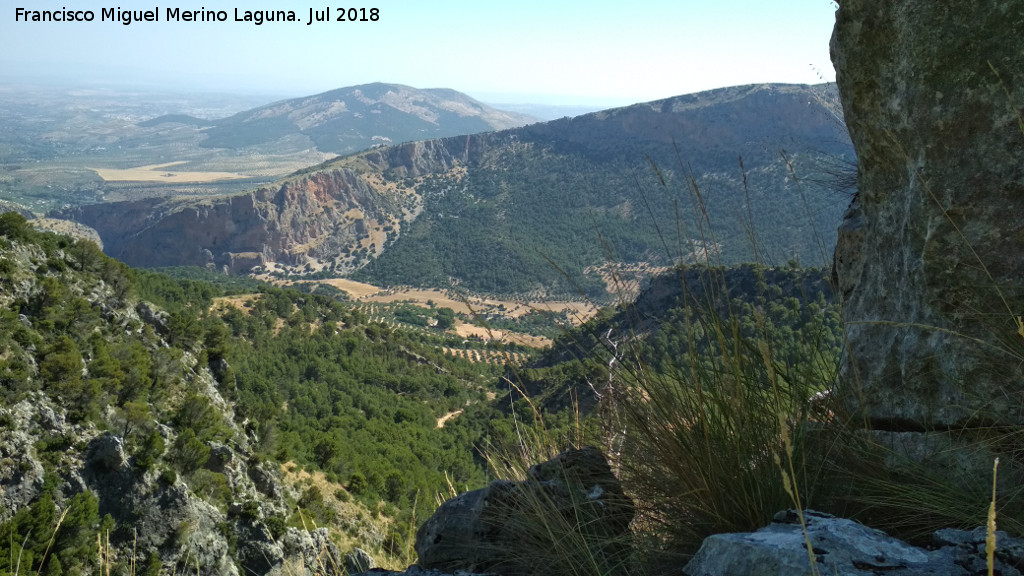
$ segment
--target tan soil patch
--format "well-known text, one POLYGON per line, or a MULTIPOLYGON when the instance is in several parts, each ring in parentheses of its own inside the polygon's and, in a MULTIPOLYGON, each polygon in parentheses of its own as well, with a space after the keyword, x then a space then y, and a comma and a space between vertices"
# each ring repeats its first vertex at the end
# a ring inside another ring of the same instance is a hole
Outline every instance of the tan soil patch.
POLYGON ((407 301, 426 306, 427 301, 433 301, 436 307, 444 307, 451 308, 455 313, 470 314, 476 311, 481 311, 484 307, 480 299, 471 299, 464 301, 451 298, 444 292, 437 290, 398 288, 360 299, 367 302, 390 303, 394 302, 407 301))
POLYGON ((453 329, 455 333, 464 338, 476 337, 486 341, 495 340, 506 343, 516 344, 536 348, 546 348, 552 344, 552 340, 546 337, 532 335, 516 332, 493 329, 489 329, 484 327, 459 321, 457 320, 453 329))
POLYGON ((503 338, 503 342, 534 348, 546 348, 551 346, 553 342, 551 339, 544 336, 540 336, 515 332, 506 332, 503 338))
MULTIPOLYGON (((574 325, 580 325, 598 312, 598 306, 588 302, 566 301, 534 302, 516 301, 470 296, 463 298, 438 289, 421 289, 406 287, 385 289, 369 284, 340 278, 317 280, 284 281, 264 275, 256 278, 280 285, 308 283, 329 285, 345 292, 356 302, 387 304, 399 302, 409 302, 426 308, 431 301, 434 308, 451 308, 455 313, 470 315, 476 314, 487 315, 495 314, 517 319, 532 311, 548 311, 558 314, 565 314, 574 325)), ((476 337, 486 340, 496 340, 536 348, 544 348, 553 344, 550 338, 511 331, 488 329, 458 320, 452 330, 462 338, 476 337)))
POLYGON ((477 337, 486 340, 500 340, 504 334, 499 330, 489 329, 479 326, 465 323, 457 320, 454 329, 455 333, 464 338, 477 337))
POLYGON ((437 428, 443 428, 446 422, 460 415, 464 411, 461 409, 456 411, 450 412, 437 419, 437 428))
POLYGON ((212 302, 211 310, 222 309, 229 307, 233 307, 243 312, 248 312, 248 303, 253 303, 263 295, 259 294, 247 294, 245 295, 238 295, 214 298, 212 302))
POLYGON ((361 299, 382 292, 379 287, 364 283, 350 280, 337 278, 333 279, 310 281, 309 282, 329 285, 345 292, 351 297, 357 299, 361 299))
POLYGON ((382 290, 376 286, 352 280, 346 280, 343 278, 333 278, 329 280, 316 280, 322 284, 327 284, 343 291, 353 298, 360 299, 379 293, 382 290))
MULTIPOLYGON (((343 502, 335 496, 338 490, 345 490, 342 485, 328 481, 324 473, 319 471, 310 472, 299 467, 293 462, 289 461, 281 465, 280 469, 283 475, 282 480, 284 484, 303 490, 314 486, 318 488, 326 505, 336 510, 338 518, 360 518, 359 523, 371 526, 379 534, 387 534, 391 519, 383 515, 373 516, 367 507, 350 497, 349 501, 343 502)), ((356 546, 366 546, 366 543, 333 526, 329 528, 331 537, 341 550, 349 550, 356 546)), ((405 566, 397 564, 397 560, 377 549, 371 549, 378 565, 399 570, 405 566)))
POLYGON ((579 325, 585 322, 598 313, 599 307, 592 303, 588 302, 564 301, 554 301, 552 302, 536 302, 527 304, 528 310, 537 310, 550 311, 556 313, 568 312, 568 316, 574 325, 579 325))
POLYGON ((198 183, 247 178, 248 177, 241 174, 229 172, 204 172, 194 171, 177 172, 166 170, 170 167, 186 163, 186 161, 150 165, 126 169, 87 168, 96 172, 104 181, 113 182, 126 182, 130 181, 141 182, 182 183, 198 183))
POLYGON ((639 295, 642 285, 648 278, 668 271, 672 268, 665 266, 654 266, 646 262, 629 264, 617 263, 607 263, 603 265, 585 268, 585 274, 597 274, 605 285, 606 292, 620 301, 633 301, 639 295))

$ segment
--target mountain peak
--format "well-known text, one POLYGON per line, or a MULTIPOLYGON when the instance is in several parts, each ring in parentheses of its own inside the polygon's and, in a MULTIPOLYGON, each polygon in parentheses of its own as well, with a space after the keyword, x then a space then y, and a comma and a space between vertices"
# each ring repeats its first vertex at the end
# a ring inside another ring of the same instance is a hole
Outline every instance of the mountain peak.
POLYGON ((440 88, 424 90, 400 84, 376 82, 332 90, 315 95, 284 100, 242 112, 217 122, 206 131, 205 147, 240 148, 267 144, 285 138, 305 137, 322 152, 347 154, 382 143, 395 143, 506 129, 534 122, 535 118, 522 114, 497 110, 455 90, 440 88))

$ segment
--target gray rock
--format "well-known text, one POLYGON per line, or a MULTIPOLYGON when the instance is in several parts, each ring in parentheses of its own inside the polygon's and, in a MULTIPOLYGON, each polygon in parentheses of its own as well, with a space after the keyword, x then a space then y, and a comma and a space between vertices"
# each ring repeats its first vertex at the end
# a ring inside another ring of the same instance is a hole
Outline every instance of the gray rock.
POLYGON ((376 568, 364 572, 356 573, 349 573, 349 576, 495 576, 494 574, 488 573, 476 573, 459 570, 451 572, 423 568, 417 565, 412 565, 404 571, 393 571, 376 568))
MULTIPOLYGON (((806 543, 810 542, 816 565, 816 573, 834 576, 873 576, 879 574, 898 576, 965 576, 985 573, 984 528, 973 532, 953 531, 940 531, 945 535, 934 538, 939 549, 929 550, 918 548, 850 520, 810 510, 805 510, 806 535, 794 510, 778 513, 773 524, 752 533, 722 534, 709 537, 683 571, 688 576, 788 576, 813 574, 806 543)), ((996 564, 996 573, 1006 576, 1019 576, 1020 572, 1014 567, 1019 561, 1020 542, 1002 535, 999 540, 1005 548, 996 564)))
POLYGON ((93 469, 94 473, 102 473, 116 471, 125 468, 127 461, 123 439, 108 432, 95 438, 88 446, 86 454, 86 467, 93 469))
MULTIPOLYGON (((985 527, 979 527, 969 531, 949 528, 936 531, 932 538, 932 546, 954 551, 956 564, 966 567, 972 574, 987 574, 986 555, 986 539, 987 533, 985 527)), ((996 530, 995 573, 1005 576, 1018 576, 1024 568, 1024 540, 1010 536, 1003 531, 996 530)))
POLYGON ((344 564, 344 560, 340 551, 330 538, 327 528, 318 528, 310 532, 293 528, 289 528, 280 540, 285 555, 300 558, 304 569, 312 574, 323 574, 340 573, 344 564))
POLYGON ((361 548, 356 547, 349 553, 345 555, 344 566, 345 571, 349 574, 353 574, 365 572, 375 568, 375 563, 371 555, 361 548))
POLYGON ((278 499, 282 497, 282 491, 280 483, 275 475, 269 471, 261 464, 248 466, 248 475, 257 490, 264 495, 274 499, 278 499))
POLYGON ((131 503, 125 503, 123 510, 130 513, 137 536, 138 547, 145 549, 162 549, 164 565, 180 563, 179 574, 186 566, 190 572, 198 567, 201 575, 238 575, 237 569, 230 557, 230 547, 219 528, 224 516, 211 505, 191 495, 183 484, 166 487, 158 493, 147 493, 131 498, 131 503))
POLYGON ((41 427, 59 434, 64 433, 65 425, 65 419, 63 413, 56 411, 51 407, 46 405, 41 405, 38 409, 38 420, 41 427))
POLYGON ((269 533, 262 527, 252 526, 248 529, 239 531, 237 556, 243 574, 269 574, 282 571, 284 559, 284 552, 281 544, 275 541, 269 533))
POLYGON ((143 322, 152 326, 157 333, 163 336, 169 335, 170 331, 168 323, 168 313, 158 309, 148 302, 140 301, 136 307, 136 311, 143 322))
POLYGON ((4 429, 0 426, 0 522, 6 522, 20 509, 30 504, 40 493, 43 487, 45 471, 41 461, 36 457, 33 438, 21 429, 4 429))
POLYGON ((496 576, 492 573, 475 573, 462 570, 457 570, 453 572, 446 572, 438 570, 423 568, 417 565, 412 565, 404 571, 391 571, 378 568, 359 573, 350 573, 349 576, 496 576))
POLYGON ((1017 121, 1024 96, 1024 69, 1019 65, 1024 46, 1024 19, 1019 0, 995 0, 983 3, 965 2, 842 0, 831 45, 846 122, 858 156, 858 196, 839 231, 834 266, 842 300, 847 342, 840 369, 838 394, 848 408, 879 428, 894 430, 957 429, 977 422, 1001 425, 1024 425, 1019 399, 1024 389, 1024 362, 1009 342, 1021 342, 1013 318, 1024 309, 1024 220, 1016 216, 1024 213, 1024 135, 1017 121))
POLYGON ((231 448, 224 444, 216 442, 209 442, 210 456, 205 466, 208 469, 215 472, 224 473, 227 466, 234 460, 234 454, 231 448))
POLYGON ((619 564, 627 551, 621 541, 634 515, 633 502, 624 494, 600 450, 589 447, 579 450, 571 450, 546 463, 531 468, 525 482, 495 481, 485 488, 464 493, 444 503, 418 530, 415 545, 421 567, 446 571, 463 570, 504 574, 553 574, 565 569, 558 562, 572 563, 586 560, 613 565, 619 564), (558 547, 575 540, 588 542, 589 548, 558 547), (549 525, 558 533, 575 535, 564 539, 548 534, 549 525), (573 557, 574 552, 588 554, 586 559, 573 557))

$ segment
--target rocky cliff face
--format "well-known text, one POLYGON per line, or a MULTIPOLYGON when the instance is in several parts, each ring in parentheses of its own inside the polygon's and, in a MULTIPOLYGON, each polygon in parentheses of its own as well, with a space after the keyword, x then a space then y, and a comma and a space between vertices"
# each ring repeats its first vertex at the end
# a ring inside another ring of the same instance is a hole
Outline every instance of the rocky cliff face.
POLYGON ((443 174, 469 162, 479 162, 492 149, 510 145, 514 136, 485 134, 409 143, 367 152, 361 156, 333 163, 328 167, 297 175, 274 187, 263 188, 250 193, 204 201, 169 199, 152 199, 81 206, 55 215, 93 227, 102 236, 105 252, 131 265, 146 267, 177 266, 213 267, 241 274, 270 263, 297 270, 331 266, 340 273, 357 268, 372 254, 376 254, 401 233, 402 224, 415 218, 422 206, 413 184, 400 183, 432 174, 443 174))
POLYGON ((133 266, 170 266, 185 265, 214 267, 234 272, 244 272, 269 262, 300 266, 320 258, 330 259, 339 255, 343 250, 368 246, 376 240, 381 245, 378 232, 386 225, 397 226, 407 213, 401 207, 416 201, 399 192, 389 193, 373 186, 351 170, 339 169, 293 178, 274 188, 263 188, 251 193, 198 203, 155 199, 84 206, 60 215, 94 227, 103 238, 106 252, 133 266))
POLYGON ((1020 121, 1024 102, 1024 9, 1019 2, 1004 0, 979 4, 948 3, 912 0, 885 2, 843 0, 838 15, 831 47, 847 124, 859 159, 859 193, 840 229, 834 262, 847 325, 848 349, 841 366, 840 392, 847 404, 881 429, 951 429, 974 422, 1020 425, 1024 420, 1020 398, 1022 377, 1021 340, 1016 323, 1024 308, 1024 177, 1024 124, 1020 121))

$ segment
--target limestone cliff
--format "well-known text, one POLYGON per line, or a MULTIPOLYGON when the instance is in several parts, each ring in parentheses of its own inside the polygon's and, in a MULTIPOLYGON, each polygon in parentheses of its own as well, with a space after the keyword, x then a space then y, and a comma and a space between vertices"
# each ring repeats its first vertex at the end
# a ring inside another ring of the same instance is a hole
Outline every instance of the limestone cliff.
POLYGON ((233 273, 243 273, 270 264, 309 271, 329 267, 341 273, 358 267, 400 234, 403 223, 414 219, 422 207, 413 180, 431 174, 444 174, 470 161, 480 161, 490 150, 506 146, 515 140, 514 136, 487 134, 409 143, 371 151, 301 172, 277 185, 244 194, 201 201, 190 199, 151 199, 80 206, 54 215, 93 227, 102 238, 106 253, 136 267, 187 266, 213 267, 233 273))
POLYGON ((1010 0, 979 3, 842 0, 831 46, 846 120, 859 160, 859 194, 840 229, 834 262, 847 325, 848 349, 841 366, 840 392, 848 405, 879 427, 894 429, 950 429, 981 419, 985 423, 1023 425, 1021 341, 1015 323, 1024 310, 1024 124, 1021 120, 1024 103, 1024 4, 1010 0))
POLYGON ((341 169, 314 173, 290 179, 276 187, 259 189, 251 193, 200 202, 171 199, 163 200, 154 199, 83 206, 60 215, 94 227, 103 239, 107 253, 133 266, 213 266, 233 272, 244 272, 271 261, 295 266, 320 257, 335 256, 345 247, 368 245, 375 228, 397 223, 403 219, 401 204, 404 194, 389 194, 373 187, 352 170, 341 169))

